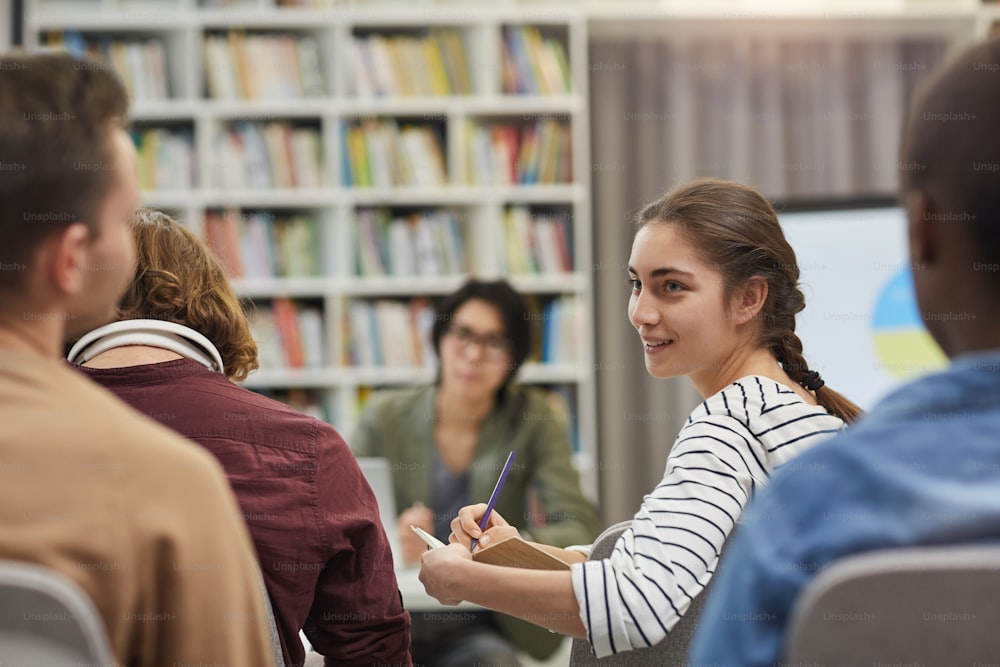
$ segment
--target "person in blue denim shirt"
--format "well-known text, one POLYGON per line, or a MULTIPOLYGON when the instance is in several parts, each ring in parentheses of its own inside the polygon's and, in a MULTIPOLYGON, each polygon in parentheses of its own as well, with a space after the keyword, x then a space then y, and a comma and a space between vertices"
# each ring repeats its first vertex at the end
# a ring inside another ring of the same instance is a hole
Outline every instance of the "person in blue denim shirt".
POLYGON ((960 53, 920 88, 905 126, 901 156, 901 197, 907 211, 909 244, 918 303, 927 328, 952 362, 948 370, 916 380, 892 393, 848 431, 804 453, 774 477, 751 504, 726 559, 735 567, 722 568, 711 593, 690 655, 692 665, 779 665, 792 605, 807 584, 831 561, 856 553, 887 548, 1000 541, 1000 308, 1000 170, 1000 95, 996 73, 1000 67, 1000 39, 975 44, 960 53))

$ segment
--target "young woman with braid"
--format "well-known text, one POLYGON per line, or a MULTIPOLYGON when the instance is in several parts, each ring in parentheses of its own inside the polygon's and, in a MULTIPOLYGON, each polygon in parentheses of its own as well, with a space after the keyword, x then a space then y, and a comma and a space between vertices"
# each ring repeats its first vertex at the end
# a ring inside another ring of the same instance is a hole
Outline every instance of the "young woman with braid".
POLYGON ((648 372, 659 379, 687 375, 705 400, 689 417, 673 445, 662 482, 648 494, 609 559, 586 561, 586 550, 545 548, 572 564, 570 572, 529 571, 491 566, 473 561, 468 550, 472 539, 479 538, 480 549, 517 531, 494 511, 484 532, 477 527, 486 505, 465 506, 452 523, 451 545, 424 553, 420 577, 429 593, 448 605, 467 600, 589 641, 598 657, 653 645, 669 632, 713 575, 723 545, 748 501, 778 467, 840 430, 859 415, 858 407, 826 386, 818 374, 808 369, 795 328, 795 316, 804 306, 794 252, 785 239, 772 206, 757 190, 734 182, 701 180, 682 185, 641 210, 629 262, 629 319, 639 334, 648 372))

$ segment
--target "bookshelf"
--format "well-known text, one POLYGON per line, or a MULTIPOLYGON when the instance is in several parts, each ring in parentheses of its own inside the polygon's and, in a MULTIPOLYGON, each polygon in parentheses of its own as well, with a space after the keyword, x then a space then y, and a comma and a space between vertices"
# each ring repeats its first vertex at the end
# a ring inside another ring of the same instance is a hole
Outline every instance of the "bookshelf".
POLYGON ((122 72, 133 95, 133 136, 139 150, 144 205, 166 210, 209 239, 231 271, 238 291, 255 302, 254 329, 261 348, 261 367, 245 385, 322 416, 349 438, 364 398, 374 389, 431 381, 436 372, 424 338, 434 300, 458 287, 467 276, 507 278, 536 305, 532 318, 543 338, 519 380, 548 389, 572 417, 576 460, 588 495, 597 496, 591 236, 587 98, 587 19, 579 7, 511 5, 425 5, 403 12, 391 3, 286 2, 277 0, 28 0, 24 35, 27 48, 53 47, 95 52, 122 72))

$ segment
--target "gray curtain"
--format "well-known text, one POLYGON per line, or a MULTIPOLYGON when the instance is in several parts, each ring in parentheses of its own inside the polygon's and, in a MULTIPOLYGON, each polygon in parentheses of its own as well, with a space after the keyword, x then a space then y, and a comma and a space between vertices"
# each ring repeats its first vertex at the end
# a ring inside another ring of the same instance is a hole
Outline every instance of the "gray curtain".
POLYGON ((631 517, 645 495, 663 476, 667 454, 687 415, 700 400, 688 379, 654 380, 646 374, 640 343, 625 314, 629 292, 626 269, 634 227, 630 220, 641 206, 682 181, 702 175, 733 179, 755 185, 775 201, 841 198, 893 194, 896 186, 898 136, 905 107, 917 81, 942 59, 947 45, 942 39, 902 40, 803 40, 755 37, 744 32, 707 37, 591 36, 589 49, 596 352, 595 372, 599 410, 598 476, 605 522, 610 523, 631 517))

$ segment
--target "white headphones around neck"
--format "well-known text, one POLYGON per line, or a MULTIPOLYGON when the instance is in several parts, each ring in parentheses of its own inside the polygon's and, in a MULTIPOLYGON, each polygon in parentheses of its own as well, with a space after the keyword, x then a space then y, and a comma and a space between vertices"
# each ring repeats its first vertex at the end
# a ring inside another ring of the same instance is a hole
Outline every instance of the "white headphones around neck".
POLYGON ((214 371, 225 372, 221 356, 214 344, 205 336, 186 326, 166 321, 146 319, 136 319, 116 322, 95 329, 81 337, 72 347, 67 356, 67 361, 79 365, 108 350, 119 347, 131 345, 146 345, 170 350, 199 363, 214 371))

